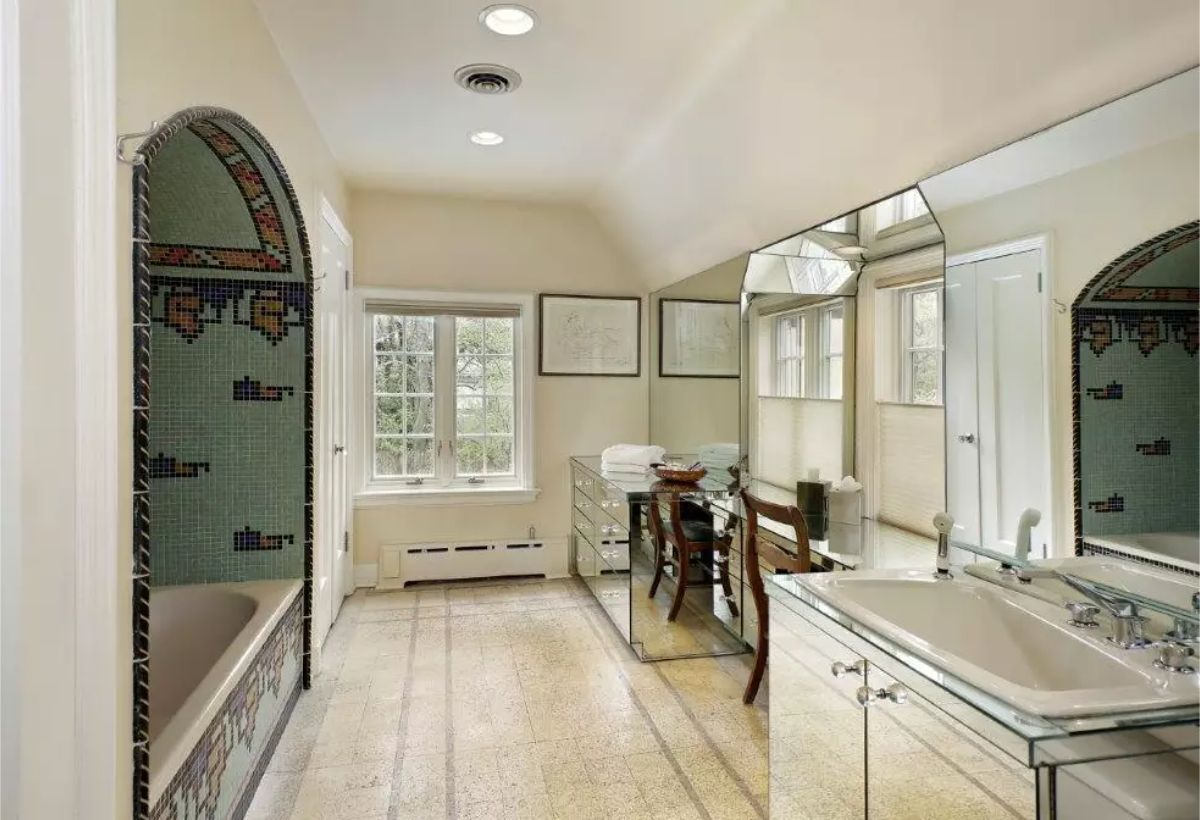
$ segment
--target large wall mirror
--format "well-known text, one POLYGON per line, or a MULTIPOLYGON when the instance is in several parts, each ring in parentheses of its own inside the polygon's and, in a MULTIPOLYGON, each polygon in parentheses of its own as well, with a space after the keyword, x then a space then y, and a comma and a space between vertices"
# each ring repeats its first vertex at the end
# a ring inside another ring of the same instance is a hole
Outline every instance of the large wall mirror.
MULTIPOLYGON (((757 250, 748 257, 743 288, 744 405, 742 438, 753 492, 826 512, 827 521, 858 527, 863 517, 912 534, 921 554, 907 553, 904 560, 933 560, 927 547, 932 517, 943 506, 942 319, 942 236, 919 191, 914 187, 757 250)), ((826 531, 818 520, 815 532, 826 531)))
POLYGON ((1199 74, 1194 68, 929 179, 919 186, 946 235, 946 439, 948 503, 960 541, 1012 553, 1021 511, 1032 506, 1043 515, 1032 542, 1033 556, 1112 551, 1195 568, 1200 561, 1197 330, 1198 267, 1196 219, 1200 210, 1199 74))

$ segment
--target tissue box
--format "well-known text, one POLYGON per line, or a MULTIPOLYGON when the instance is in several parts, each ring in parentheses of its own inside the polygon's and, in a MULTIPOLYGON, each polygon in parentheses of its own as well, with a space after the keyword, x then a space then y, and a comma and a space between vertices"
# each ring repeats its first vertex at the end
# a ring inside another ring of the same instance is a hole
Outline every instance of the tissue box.
POLYGON ((831 490, 828 497, 829 520, 834 523, 860 525, 862 517, 862 490, 845 491, 839 490, 831 490))

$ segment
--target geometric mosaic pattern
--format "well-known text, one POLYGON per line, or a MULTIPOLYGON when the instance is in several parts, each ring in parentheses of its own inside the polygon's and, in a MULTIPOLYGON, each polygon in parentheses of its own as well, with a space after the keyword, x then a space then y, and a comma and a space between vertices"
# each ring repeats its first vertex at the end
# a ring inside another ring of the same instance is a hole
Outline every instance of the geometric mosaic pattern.
MULTIPOLYGON (((134 817, 149 818, 149 585, 283 578, 304 579, 299 607, 300 678, 305 689, 311 684, 310 633, 312 599, 313 482, 312 271, 308 240, 295 193, 275 152, 252 125, 233 112, 217 108, 189 108, 169 118, 140 145, 133 175, 134 323, 134 579, 133 586, 134 706, 134 817)), ((198 780, 189 799, 161 817, 204 817, 214 804, 198 780)))
POLYGON ((1074 476, 1076 552, 1082 555, 1085 536, 1157 532, 1196 531, 1200 526, 1200 447, 1197 419, 1200 415, 1200 222, 1190 222, 1151 238, 1114 260, 1085 286, 1072 307, 1074 476))
POLYGON ((299 686, 302 661, 302 599, 298 596, 262 646, 182 766, 164 790, 150 816, 155 820, 210 820, 231 816, 245 789, 254 785, 249 779, 260 757, 269 753, 268 742, 299 686))

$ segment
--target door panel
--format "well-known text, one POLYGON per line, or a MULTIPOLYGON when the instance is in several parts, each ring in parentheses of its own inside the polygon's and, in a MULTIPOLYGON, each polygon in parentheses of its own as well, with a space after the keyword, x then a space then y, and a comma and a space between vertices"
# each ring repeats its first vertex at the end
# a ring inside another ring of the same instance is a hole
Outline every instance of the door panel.
POLYGON ((1048 542, 1050 514, 1045 463, 1049 445, 1046 434, 1042 302, 1040 290, 1041 251, 1032 250, 946 268, 946 363, 947 505, 956 520, 954 539, 1011 554, 1015 548, 1016 527, 1022 510, 1031 507, 1041 510, 1044 522, 1032 533, 1035 549, 1048 542))
POLYGON ((978 402, 976 340, 976 265, 972 263, 947 268, 945 282, 946 390, 945 415, 947 474, 946 490, 948 511, 955 519, 953 540, 971 544, 980 544, 980 487, 978 437, 978 402))
POLYGON ((979 440, 982 545, 1007 553, 1014 551, 1017 522, 1024 508, 1039 508, 1048 519, 1049 510, 1044 508, 1044 461, 1047 446, 1044 441, 1041 298, 1038 288, 1041 252, 1031 251, 978 262, 976 270, 978 346, 979 440))
POLYGON ((349 520, 347 457, 346 364, 345 334, 346 278, 350 248, 324 217, 320 224, 321 251, 318 293, 318 343, 316 408, 318 433, 316 463, 318 471, 317 522, 314 561, 313 645, 320 647, 339 611, 343 598, 352 588, 353 577, 347 539, 349 520))

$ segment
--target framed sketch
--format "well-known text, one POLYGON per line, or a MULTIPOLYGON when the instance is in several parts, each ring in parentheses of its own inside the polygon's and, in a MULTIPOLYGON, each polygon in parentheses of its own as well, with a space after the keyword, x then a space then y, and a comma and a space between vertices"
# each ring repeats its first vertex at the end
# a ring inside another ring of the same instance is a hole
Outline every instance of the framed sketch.
POLYGON ((639 376, 641 357, 641 299, 637 297, 608 297, 554 294, 540 294, 539 299, 539 374, 545 376, 639 376))
POLYGON ((740 305, 735 301, 660 299, 659 304, 659 376, 665 377, 718 378, 737 378, 740 374, 740 305))

